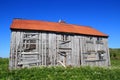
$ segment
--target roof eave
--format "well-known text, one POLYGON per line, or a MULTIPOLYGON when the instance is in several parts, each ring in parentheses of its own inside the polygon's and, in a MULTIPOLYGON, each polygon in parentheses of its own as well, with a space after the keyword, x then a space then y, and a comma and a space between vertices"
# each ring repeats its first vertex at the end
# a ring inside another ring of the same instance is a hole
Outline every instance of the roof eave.
POLYGON ((41 31, 48 32, 61 33, 74 34, 80 35, 93 36, 100 37, 104 37, 108 38, 110 36, 106 35, 98 35, 86 34, 79 33, 75 33, 71 32, 73 33, 68 32, 64 32, 54 31, 40 30, 27 29, 12 28, 11 26, 10 30, 15 30, 24 31, 28 30, 26 31, 41 31))

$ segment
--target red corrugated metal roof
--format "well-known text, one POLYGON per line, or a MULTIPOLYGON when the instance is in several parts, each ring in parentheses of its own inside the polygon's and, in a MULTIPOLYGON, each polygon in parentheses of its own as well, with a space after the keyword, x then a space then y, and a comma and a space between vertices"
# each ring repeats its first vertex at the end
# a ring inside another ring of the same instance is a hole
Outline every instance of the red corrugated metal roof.
POLYGON ((39 30, 48 31, 59 32, 72 33, 83 34, 87 35, 102 36, 106 37, 109 36, 93 28, 85 26, 81 26, 70 24, 64 23, 50 22, 45 21, 31 20, 16 19, 14 19, 11 26, 11 29, 17 29, 21 30, 19 29, 24 30, 39 30))

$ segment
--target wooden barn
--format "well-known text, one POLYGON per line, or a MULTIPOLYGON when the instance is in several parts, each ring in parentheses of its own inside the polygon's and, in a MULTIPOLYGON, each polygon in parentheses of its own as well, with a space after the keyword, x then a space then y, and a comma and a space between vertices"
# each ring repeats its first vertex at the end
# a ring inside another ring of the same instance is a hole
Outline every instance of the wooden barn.
POLYGON ((51 22, 35 20, 28 20, 18 19, 14 19, 12 23, 10 28, 11 30, 11 36, 10 55, 9 68, 12 69, 28 67, 39 66, 84 66, 109 66, 110 64, 110 59, 108 43, 108 35, 105 34, 91 27, 87 26, 83 26, 71 24, 68 24, 64 21, 55 22, 51 22))

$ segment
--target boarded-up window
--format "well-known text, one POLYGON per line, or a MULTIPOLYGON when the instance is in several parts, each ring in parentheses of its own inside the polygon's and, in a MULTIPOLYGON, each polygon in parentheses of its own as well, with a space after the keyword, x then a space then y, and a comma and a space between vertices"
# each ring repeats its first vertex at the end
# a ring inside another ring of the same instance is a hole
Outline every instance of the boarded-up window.
POLYGON ((99 60, 103 60, 104 59, 105 51, 103 50, 99 51, 98 50, 98 54, 99 60))
POLYGON ((87 53, 86 60, 96 60, 97 59, 96 54, 97 53, 89 53, 88 55, 87 53))
POLYGON ((36 51, 36 43, 38 39, 38 34, 33 34, 35 33, 31 34, 33 33, 25 33, 23 36, 23 51, 26 52, 36 51))

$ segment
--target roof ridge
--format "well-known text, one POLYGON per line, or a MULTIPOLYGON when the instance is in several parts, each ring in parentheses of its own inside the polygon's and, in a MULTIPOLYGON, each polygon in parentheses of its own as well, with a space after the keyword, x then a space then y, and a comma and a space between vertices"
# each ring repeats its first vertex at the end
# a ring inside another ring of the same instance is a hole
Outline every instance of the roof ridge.
MULTIPOLYGON (((21 18, 14 18, 14 20, 23 20, 36 21, 40 21, 47 22, 61 24, 58 22, 54 22, 42 20, 33 20, 21 18)), ((92 26, 81 25, 77 24, 72 24, 64 23, 62 24, 69 25, 73 25, 86 27, 92 28, 92 26)))

